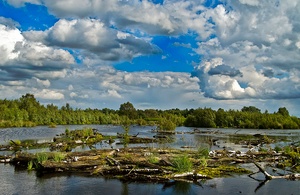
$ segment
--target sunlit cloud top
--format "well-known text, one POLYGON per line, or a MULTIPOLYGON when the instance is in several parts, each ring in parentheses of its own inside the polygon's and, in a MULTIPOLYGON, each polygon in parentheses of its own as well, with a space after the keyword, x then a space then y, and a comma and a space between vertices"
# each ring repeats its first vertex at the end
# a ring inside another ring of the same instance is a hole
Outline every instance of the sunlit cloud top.
POLYGON ((61 106, 68 102, 75 107, 85 107, 100 108, 107 107, 117 109, 121 103, 129 101, 139 108, 188 108, 207 107, 231 109, 238 109, 244 106, 254 105, 263 110, 275 111, 280 107, 287 107, 291 113, 300 116, 300 84, 299 80, 300 72, 300 25, 298 19, 300 15, 300 1, 290 0, 238 0, 234 1, 226 0, 96 0, 5 0, 0 3, 0 98, 17 98, 26 93, 33 93, 41 103, 55 103, 61 106))

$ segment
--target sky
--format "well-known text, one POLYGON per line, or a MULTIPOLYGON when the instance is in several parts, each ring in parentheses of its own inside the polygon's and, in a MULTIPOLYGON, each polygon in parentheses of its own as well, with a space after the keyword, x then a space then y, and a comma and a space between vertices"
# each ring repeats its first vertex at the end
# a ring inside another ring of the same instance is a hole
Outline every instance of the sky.
POLYGON ((240 109, 246 106, 255 106, 263 111, 276 112, 281 107, 286 107, 292 115, 300 117, 300 0, 136 0, 0 0, 0 99, 17 99, 29 92, 42 104, 54 104, 60 107, 68 103, 74 108, 101 108, 119 109, 120 104, 130 101, 137 109, 207 108, 218 109, 240 109))

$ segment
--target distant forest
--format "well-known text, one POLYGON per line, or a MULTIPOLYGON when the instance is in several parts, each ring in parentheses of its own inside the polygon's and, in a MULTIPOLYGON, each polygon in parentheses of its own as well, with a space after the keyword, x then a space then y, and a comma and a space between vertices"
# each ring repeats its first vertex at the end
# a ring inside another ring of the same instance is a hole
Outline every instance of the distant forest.
POLYGON ((294 116, 290 116, 289 111, 284 107, 279 108, 277 112, 272 113, 264 112, 254 106, 244 107, 240 110, 225 110, 221 108, 214 110, 210 108, 202 108, 181 110, 177 108, 168 110, 148 109, 143 110, 135 109, 132 103, 129 102, 121 104, 119 110, 114 110, 106 108, 102 109, 84 109, 72 108, 68 103, 60 108, 52 104, 42 105, 38 102, 32 94, 27 94, 15 100, 0 100, 0 127, 29 127, 41 125, 47 125, 53 127, 56 125, 87 124, 105 124, 122 125, 126 124, 147 125, 156 125, 159 129, 166 130, 173 130, 178 126, 214 128, 240 128, 263 129, 300 129, 300 119, 294 116))

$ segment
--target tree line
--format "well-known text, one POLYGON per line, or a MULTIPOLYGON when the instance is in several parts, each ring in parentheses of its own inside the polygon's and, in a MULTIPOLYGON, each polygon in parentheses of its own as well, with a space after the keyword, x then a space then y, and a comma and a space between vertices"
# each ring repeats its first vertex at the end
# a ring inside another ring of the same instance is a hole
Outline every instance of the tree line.
POLYGON ((173 130, 178 126, 200 127, 213 128, 217 127, 224 128, 243 128, 266 129, 300 129, 300 119, 294 116, 290 116, 288 110, 284 107, 279 108, 277 112, 273 113, 269 113, 266 111, 263 113, 257 108, 253 106, 244 107, 240 110, 225 110, 220 108, 216 111, 210 108, 185 109, 181 110, 177 108, 168 110, 148 109, 143 110, 135 109, 132 103, 128 102, 121 104, 119 110, 115 110, 107 108, 101 109, 73 109, 68 103, 60 108, 54 104, 43 105, 39 103, 33 95, 29 93, 15 100, 0 100, 0 127, 28 127, 40 125, 46 125, 51 126, 60 125, 83 124, 105 124, 122 125, 126 124, 149 125, 154 125, 163 130, 173 130))

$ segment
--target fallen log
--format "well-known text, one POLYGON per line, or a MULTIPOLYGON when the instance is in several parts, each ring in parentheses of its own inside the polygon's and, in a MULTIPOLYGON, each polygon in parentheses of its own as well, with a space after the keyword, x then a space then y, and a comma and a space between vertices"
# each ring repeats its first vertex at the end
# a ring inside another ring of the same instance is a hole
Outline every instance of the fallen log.
POLYGON ((132 174, 141 174, 152 175, 156 175, 162 173, 162 170, 158 169, 142 168, 134 169, 136 168, 126 168, 110 167, 111 168, 102 169, 102 174, 106 176, 113 175, 113 176, 120 175, 118 176, 123 175, 128 176, 132 174))
POLYGON ((271 175, 256 162, 253 162, 254 166, 255 164, 257 168, 265 175, 265 179, 267 180, 276 179, 289 179, 291 180, 300 179, 300 174, 296 173, 295 174, 291 174, 279 176, 275 176, 271 175))
POLYGON ((108 157, 105 158, 107 162, 108 162, 110 166, 120 166, 121 165, 120 162, 111 157, 106 156, 108 157))
POLYGON ((205 175, 200 174, 193 172, 187 172, 185 173, 177 174, 173 175, 173 178, 186 178, 195 180, 198 179, 206 179, 211 178, 205 175))

